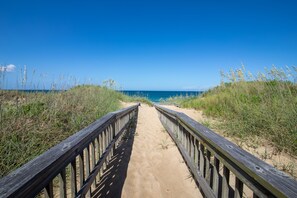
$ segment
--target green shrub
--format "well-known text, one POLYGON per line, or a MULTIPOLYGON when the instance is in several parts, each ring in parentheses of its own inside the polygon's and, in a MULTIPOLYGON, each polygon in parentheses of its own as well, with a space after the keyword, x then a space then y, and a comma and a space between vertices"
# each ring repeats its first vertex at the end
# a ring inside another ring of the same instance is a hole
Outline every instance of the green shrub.
POLYGON ((26 104, 21 107, 24 114, 26 115, 33 116, 37 116, 43 111, 45 107, 43 106, 46 104, 38 101, 37 102, 28 104, 26 104))

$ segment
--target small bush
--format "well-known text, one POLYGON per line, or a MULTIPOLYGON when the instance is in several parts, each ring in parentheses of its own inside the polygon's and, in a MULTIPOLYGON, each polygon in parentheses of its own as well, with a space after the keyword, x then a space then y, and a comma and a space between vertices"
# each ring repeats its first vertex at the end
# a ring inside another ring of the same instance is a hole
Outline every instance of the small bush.
POLYGON ((45 107, 44 108, 45 103, 40 102, 36 101, 38 102, 27 104, 26 104, 21 107, 23 112, 25 115, 34 116, 38 116, 38 114, 39 114, 43 111, 45 107))

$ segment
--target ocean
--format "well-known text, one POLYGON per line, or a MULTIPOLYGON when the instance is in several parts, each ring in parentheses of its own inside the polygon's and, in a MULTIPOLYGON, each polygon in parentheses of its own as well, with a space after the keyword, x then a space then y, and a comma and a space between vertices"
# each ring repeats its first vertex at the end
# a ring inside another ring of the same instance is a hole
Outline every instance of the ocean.
MULTIPOLYGON (((160 101, 165 100, 171 97, 181 96, 185 97, 189 96, 189 97, 193 96, 197 96, 204 92, 200 91, 145 91, 139 90, 141 91, 129 90, 122 90, 124 91, 119 91, 127 95, 132 96, 136 96, 145 97, 149 99, 151 101, 155 103, 159 103, 160 101)), ((53 92, 53 90, 21 90, 19 91, 30 92, 45 92, 43 93, 53 92)), ((54 92, 60 92, 65 90, 54 90, 54 92)))
POLYGON ((136 96, 145 97, 149 99, 149 100, 153 102, 158 103, 162 100, 165 100, 171 97, 180 96, 197 96, 201 94, 203 92, 201 91, 139 91, 123 90, 125 91, 120 91, 127 95, 132 96, 136 96))

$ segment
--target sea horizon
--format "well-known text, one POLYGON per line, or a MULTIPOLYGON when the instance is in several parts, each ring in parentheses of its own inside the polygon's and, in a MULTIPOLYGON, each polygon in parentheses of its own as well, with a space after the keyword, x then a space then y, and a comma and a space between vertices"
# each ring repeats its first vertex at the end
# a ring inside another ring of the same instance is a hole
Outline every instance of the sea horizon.
MULTIPOLYGON (((164 91, 158 90, 114 90, 123 93, 129 96, 144 97, 153 102, 158 103, 162 101, 164 101, 172 97, 192 97, 197 96, 204 92, 205 91, 197 91, 177 90, 162 90, 164 91)), ((66 90, 60 89, 53 90, 49 89, 3 89, 1 90, 11 91, 15 91, 34 92, 45 92, 45 93, 53 91, 56 92, 63 91, 67 91, 67 88, 66 90)))
POLYGON ((180 97, 178 96, 185 97, 192 97, 200 95, 204 91, 159 91, 137 90, 120 90, 120 92, 130 96, 135 96, 144 97, 148 99, 153 102, 158 103, 162 101, 166 100, 172 97, 180 97))

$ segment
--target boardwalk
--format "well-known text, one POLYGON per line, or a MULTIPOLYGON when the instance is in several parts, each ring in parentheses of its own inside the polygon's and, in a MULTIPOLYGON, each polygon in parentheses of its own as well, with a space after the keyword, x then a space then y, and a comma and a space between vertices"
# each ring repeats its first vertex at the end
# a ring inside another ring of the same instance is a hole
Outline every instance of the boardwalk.
POLYGON ((100 190, 97 195, 104 197, 159 197, 202 197, 195 183, 192 179, 188 170, 178 150, 161 124, 155 109, 146 105, 142 105, 139 109, 139 115, 135 134, 125 138, 117 151, 108 168, 110 171, 105 172, 100 190))
POLYGON ((56 196, 63 197, 101 197, 142 197, 202 197, 193 179, 197 182, 202 193, 207 197, 297 197, 296 180, 266 163, 184 114, 156 105, 155 108, 137 104, 117 111, 109 113, 75 134, 68 138, 0 180, 0 197, 33 197, 40 195, 51 198, 56 196), (193 176, 188 172, 189 167, 193 176))

